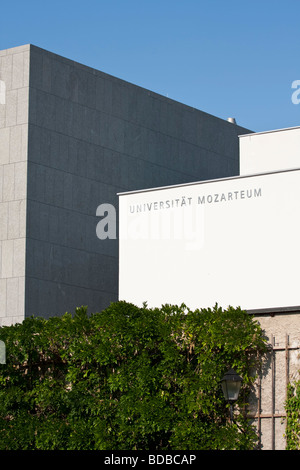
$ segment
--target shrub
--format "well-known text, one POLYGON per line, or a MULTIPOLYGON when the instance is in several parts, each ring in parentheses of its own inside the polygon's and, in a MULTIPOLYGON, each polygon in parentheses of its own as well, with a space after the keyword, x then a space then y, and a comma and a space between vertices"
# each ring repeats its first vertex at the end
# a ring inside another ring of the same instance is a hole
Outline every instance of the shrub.
POLYGON ((258 366, 258 356, 265 352, 265 341, 259 325, 252 317, 239 308, 222 309, 216 305, 213 309, 191 311, 185 306, 166 305, 159 309, 141 308, 125 302, 115 302, 102 312, 88 315, 85 307, 78 308, 73 316, 68 313, 62 316, 45 319, 33 317, 26 319, 22 323, 0 329, 0 338, 6 344, 6 364, 0 366, 0 449, 85 450, 172 450, 229 449, 253 449, 256 444, 256 433, 242 413, 237 414, 233 425, 228 420, 228 410, 222 394, 220 379, 231 366, 243 377, 243 389, 237 405, 242 410, 249 391, 254 381, 251 371, 258 366))

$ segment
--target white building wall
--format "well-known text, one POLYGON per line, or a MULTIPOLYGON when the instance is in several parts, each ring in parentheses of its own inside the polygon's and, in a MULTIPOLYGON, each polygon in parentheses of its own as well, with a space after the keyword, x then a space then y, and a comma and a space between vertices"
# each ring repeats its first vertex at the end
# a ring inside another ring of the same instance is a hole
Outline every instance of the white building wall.
POLYGON ((300 168, 300 127, 282 129, 273 131, 242 135, 239 137, 240 153, 240 175, 248 175, 275 171, 279 171, 296 168, 300 168))
POLYGON ((274 308, 300 305, 299 278, 300 252, 299 246, 300 226, 299 215, 300 203, 300 169, 283 172, 225 179, 120 195, 120 241, 119 298, 139 304, 146 300, 150 306, 159 306, 165 303, 187 304, 190 308, 207 308, 217 303, 225 308, 229 305, 250 309, 274 308))

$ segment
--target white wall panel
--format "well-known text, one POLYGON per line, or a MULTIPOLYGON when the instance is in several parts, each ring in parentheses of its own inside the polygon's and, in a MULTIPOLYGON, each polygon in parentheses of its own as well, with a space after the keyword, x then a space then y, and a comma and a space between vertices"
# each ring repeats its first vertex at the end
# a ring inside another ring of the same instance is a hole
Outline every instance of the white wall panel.
POLYGON ((224 308, 230 305, 250 309, 280 307, 300 305, 299 281, 300 277, 300 170, 291 171, 219 180, 120 195, 120 254, 119 299, 139 304, 146 300, 149 306, 159 306, 165 303, 179 304, 183 302, 191 308, 214 306, 216 302, 224 308))
POLYGON ((293 128, 281 129, 273 131, 250 134, 240 136, 239 140, 240 154, 240 175, 251 175, 266 172, 300 168, 300 127, 293 128))

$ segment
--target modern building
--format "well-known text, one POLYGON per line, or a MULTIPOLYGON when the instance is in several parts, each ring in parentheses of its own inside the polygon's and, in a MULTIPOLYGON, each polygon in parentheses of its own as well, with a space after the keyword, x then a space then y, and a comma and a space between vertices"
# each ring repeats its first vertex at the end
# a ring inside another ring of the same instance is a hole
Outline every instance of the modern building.
POLYGON ((117 192, 164 186, 239 175, 239 148, 238 135, 250 132, 234 124, 83 65, 31 45, 0 51, 0 326, 22 321, 26 316, 37 315, 47 317, 74 310, 77 306, 88 305, 89 311, 99 311, 118 298, 118 239, 99 240, 96 235, 96 227, 99 220, 96 213, 98 205, 106 203, 118 208, 117 192))
POLYGON ((191 308, 212 306, 216 302, 223 306, 238 305, 255 315, 265 330, 272 347, 268 366, 258 380, 257 391, 251 403, 250 415, 257 424, 263 449, 284 449, 284 402, 287 382, 299 376, 300 300, 298 292, 300 176, 300 127, 262 133, 251 133, 231 120, 226 121, 99 71, 31 45, 0 51, 0 326, 16 323, 31 315, 48 317, 60 315, 86 304, 90 312, 101 310, 118 298, 140 304, 145 300, 150 305, 184 302, 191 308), (120 227, 119 237, 98 239, 96 229, 101 218, 96 209, 104 203, 116 209, 120 227))
POLYGON ((240 175, 138 191, 120 193, 120 265, 119 298, 140 305, 146 300, 150 307, 158 307, 166 303, 179 305, 183 303, 192 309, 213 307, 216 303, 223 308, 239 306, 253 315, 261 324, 269 341, 270 351, 267 363, 258 378, 256 393, 250 403, 249 415, 257 425, 262 449, 285 449, 284 426, 286 392, 288 383, 299 378, 300 364, 300 296, 299 283, 300 249, 299 245, 300 229, 300 127, 267 132, 240 135, 240 175))

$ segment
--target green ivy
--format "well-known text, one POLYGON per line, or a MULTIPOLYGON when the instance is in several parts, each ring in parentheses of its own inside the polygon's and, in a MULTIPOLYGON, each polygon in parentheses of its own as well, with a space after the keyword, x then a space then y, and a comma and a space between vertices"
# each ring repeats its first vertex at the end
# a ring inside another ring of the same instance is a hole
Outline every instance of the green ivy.
POLYGON ((141 308, 125 302, 116 302, 102 312, 88 315, 85 307, 78 308, 75 313, 46 319, 32 317, 25 319, 23 323, 0 329, 0 338, 6 344, 6 365, 0 365, 0 450, 29 449, 54 450, 188 450, 215 449, 254 449, 257 443, 256 432, 242 412, 249 391, 255 380, 252 370, 259 367, 258 357, 262 358, 266 350, 266 342, 259 324, 250 315, 238 308, 221 309, 217 304, 214 308, 191 311, 185 306, 166 305, 159 309, 141 308), (243 389, 236 407, 242 411, 237 413, 233 425, 228 421, 228 407, 224 401, 219 381, 231 366, 243 377, 243 389))
POLYGON ((287 399, 285 404, 286 414, 286 429, 285 433, 286 441, 286 450, 300 450, 300 381, 296 381, 295 383, 289 383, 287 391, 287 399))

